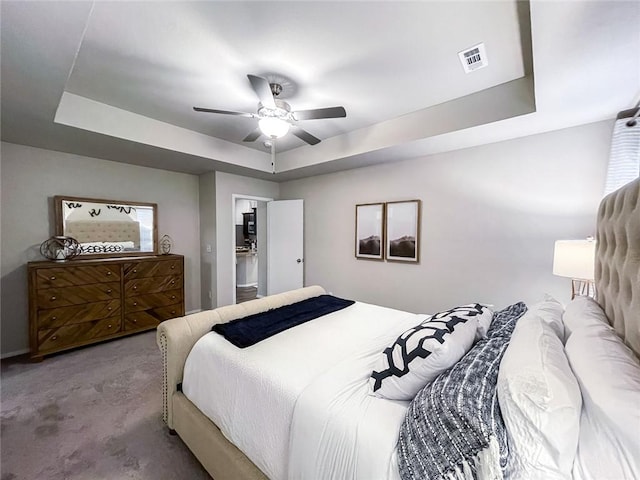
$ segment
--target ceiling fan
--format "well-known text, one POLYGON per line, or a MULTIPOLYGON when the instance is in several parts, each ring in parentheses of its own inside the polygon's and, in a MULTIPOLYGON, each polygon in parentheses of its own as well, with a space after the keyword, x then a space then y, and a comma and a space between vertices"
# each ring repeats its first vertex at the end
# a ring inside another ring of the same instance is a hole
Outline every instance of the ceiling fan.
POLYGON ((296 122, 306 120, 347 117, 345 109, 341 106, 304 110, 292 111, 290 105, 286 102, 277 98, 282 91, 282 85, 277 83, 271 83, 265 78, 249 74, 247 76, 259 100, 257 113, 248 113, 197 107, 193 107, 194 111, 249 117, 258 119, 258 127, 244 138, 243 142, 254 142, 263 134, 272 139, 279 138, 285 135, 290 131, 296 136, 312 146, 319 143, 319 139, 298 126, 296 122))

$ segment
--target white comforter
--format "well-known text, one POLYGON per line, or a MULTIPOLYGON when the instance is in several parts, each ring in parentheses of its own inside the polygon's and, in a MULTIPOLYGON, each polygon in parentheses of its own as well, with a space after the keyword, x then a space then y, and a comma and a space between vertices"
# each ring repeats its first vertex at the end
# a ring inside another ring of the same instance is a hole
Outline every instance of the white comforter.
POLYGON ((183 381, 183 393, 219 427, 224 435, 272 480, 333 478, 366 479, 396 478, 395 447, 399 427, 407 407, 407 403, 382 400, 368 395, 368 378, 381 351, 401 333, 423 320, 425 316, 357 302, 349 307, 293 328, 245 349, 239 349, 216 333, 208 333, 198 341, 187 358, 183 381))
POLYGON ((396 452, 395 448, 401 423, 404 419, 409 402, 384 400, 370 395, 369 377, 382 350, 396 338, 390 339, 373 352, 366 348, 354 352, 354 356, 339 363, 316 379, 300 396, 296 406, 291 430, 288 478, 299 480, 338 479, 363 480, 399 480, 396 452))

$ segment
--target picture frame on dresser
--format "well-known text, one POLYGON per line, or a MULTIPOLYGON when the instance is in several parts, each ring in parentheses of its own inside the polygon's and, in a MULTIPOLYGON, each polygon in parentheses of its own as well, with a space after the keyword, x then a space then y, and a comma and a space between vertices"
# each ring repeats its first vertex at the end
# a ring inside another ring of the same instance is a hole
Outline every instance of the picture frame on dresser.
POLYGON ((44 356, 75 348, 154 329, 164 320, 184 316, 184 256, 175 254, 150 256, 97 258, 77 259, 65 262, 43 261, 28 263, 29 294, 29 320, 30 356, 33 361, 41 361, 44 356))

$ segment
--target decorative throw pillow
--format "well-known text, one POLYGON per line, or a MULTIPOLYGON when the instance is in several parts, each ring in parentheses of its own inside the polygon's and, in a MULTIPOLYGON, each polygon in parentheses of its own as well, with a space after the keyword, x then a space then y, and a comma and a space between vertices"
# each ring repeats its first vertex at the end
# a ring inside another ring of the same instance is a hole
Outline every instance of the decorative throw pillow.
MULTIPOLYGON (((585 318, 582 327, 574 329, 567 341, 565 349, 570 365, 579 384, 583 399, 577 455, 574 463, 573 478, 588 479, 640 479, 640 363, 635 355, 623 342, 611 326, 594 318, 590 320, 585 318)), ((582 300, 578 303, 587 303, 591 310, 595 302, 582 300)), ((599 316, 606 318, 602 311, 599 316)))
MULTIPOLYGON (((397 452, 400 477, 404 480, 479 478, 486 479, 502 479, 508 456, 506 430, 500 414, 496 390, 499 365, 510 339, 505 328, 503 334, 480 340, 471 349, 460 361, 419 392, 410 405, 400 429, 397 452)), ((494 314, 504 322, 515 326, 518 319, 527 310, 523 303, 494 314)))
POLYGON ((527 311, 517 323, 509 345, 500 364, 497 388, 501 412, 507 429, 511 452, 508 478, 570 479, 578 442, 580 416, 582 401, 579 386, 567 360, 561 338, 557 330, 561 315, 553 303, 543 302, 543 309, 537 304, 527 311), (549 316, 549 307, 554 314, 549 316))
MULTIPOLYGON (((489 315, 480 315, 476 317, 478 322, 475 340, 477 341, 483 338, 486 338, 488 330, 491 324, 493 318, 493 314, 489 315)), ((493 312, 494 305, 486 304, 479 304, 493 312)))
POLYGON ((432 381, 441 373, 451 367, 463 357, 474 343, 480 317, 491 318, 492 312, 488 307, 478 304, 470 304, 435 314, 417 326, 402 333, 393 344, 384 350, 370 378, 370 384, 375 396, 395 400, 412 400, 419 390, 432 381))

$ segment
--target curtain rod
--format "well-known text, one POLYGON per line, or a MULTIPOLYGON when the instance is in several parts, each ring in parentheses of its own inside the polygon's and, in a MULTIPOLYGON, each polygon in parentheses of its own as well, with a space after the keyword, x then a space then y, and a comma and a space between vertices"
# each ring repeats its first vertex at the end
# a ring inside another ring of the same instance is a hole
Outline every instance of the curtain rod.
POLYGON ((634 107, 634 108, 618 112, 616 119, 618 120, 627 118, 631 119, 625 124, 631 128, 637 124, 637 120, 636 120, 640 113, 640 102, 634 107))

